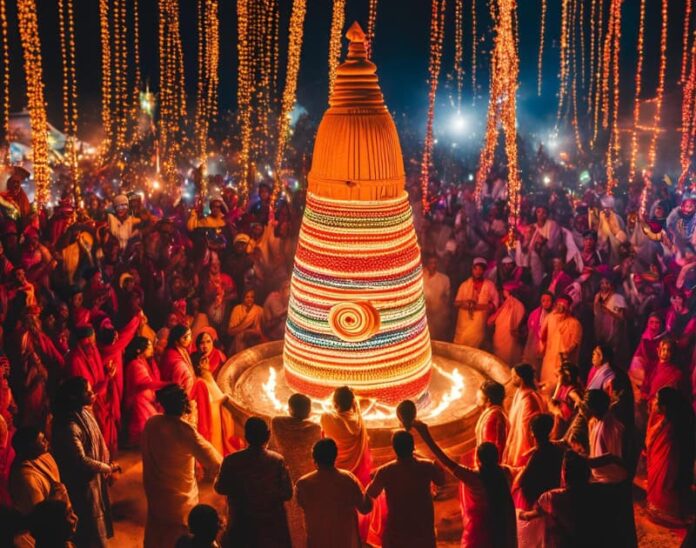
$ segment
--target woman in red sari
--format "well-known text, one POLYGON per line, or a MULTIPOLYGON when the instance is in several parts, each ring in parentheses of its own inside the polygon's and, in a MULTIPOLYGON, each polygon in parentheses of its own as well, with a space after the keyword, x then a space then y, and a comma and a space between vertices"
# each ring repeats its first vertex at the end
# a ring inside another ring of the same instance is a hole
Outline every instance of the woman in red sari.
POLYGON ((162 380, 177 383, 190 395, 195 381, 195 375, 192 361, 188 349, 191 343, 191 331, 188 327, 179 324, 172 327, 169 332, 167 346, 162 356, 160 363, 160 371, 162 380))
POLYGON ((498 464, 499 456, 494 443, 485 442, 477 447, 476 454, 477 468, 471 468, 458 464, 439 447, 432 437, 426 424, 415 420, 413 426, 438 461, 449 470, 464 486, 466 518, 461 540, 461 546, 469 548, 517 548, 517 534, 515 508, 511 494, 509 476, 504 468, 498 464))
POLYGON ((127 443, 132 446, 138 446, 146 422, 152 416, 160 412, 156 400, 155 391, 169 384, 160 380, 159 370, 153 358, 154 354, 154 348, 151 341, 144 337, 135 337, 126 351, 126 355, 124 411, 126 420, 126 427, 127 443))
POLYGON ((192 360, 195 361, 197 357, 207 357, 208 371, 215 377, 219 369, 227 360, 226 356, 217 346, 219 340, 216 330, 212 327, 208 326, 201 329, 195 340, 194 354, 192 356, 192 360))
POLYGON ((690 493, 693 476, 694 448, 694 422, 692 410, 680 393, 672 387, 665 387, 658 391, 655 404, 652 409, 646 439, 646 454, 648 487, 647 491, 648 513, 653 521, 673 526, 683 526, 690 515, 690 493))

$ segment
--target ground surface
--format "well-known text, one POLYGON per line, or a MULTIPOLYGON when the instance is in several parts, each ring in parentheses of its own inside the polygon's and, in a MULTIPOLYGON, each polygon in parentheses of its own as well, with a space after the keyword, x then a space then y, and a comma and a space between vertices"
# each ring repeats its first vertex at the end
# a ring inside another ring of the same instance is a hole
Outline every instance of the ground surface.
MULTIPOLYGON (((116 534, 110 545, 116 547, 136 547, 141 546, 147 506, 142 485, 142 466, 138 452, 125 452, 120 457, 119 462, 125 471, 111 490, 116 534)), ((436 501, 436 512, 438 535, 438 546, 449 548, 458 547, 461 533, 461 523, 458 502, 455 495, 456 486, 452 480, 445 488, 436 501)), ((679 547, 685 530, 671 530, 654 524, 647 519, 644 504, 644 491, 639 487, 635 488, 636 507, 636 520, 640 547, 661 548, 679 547)), ((201 501, 213 505, 224 513, 225 505, 224 499, 213 492, 211 482, 201 485, 201 501)))

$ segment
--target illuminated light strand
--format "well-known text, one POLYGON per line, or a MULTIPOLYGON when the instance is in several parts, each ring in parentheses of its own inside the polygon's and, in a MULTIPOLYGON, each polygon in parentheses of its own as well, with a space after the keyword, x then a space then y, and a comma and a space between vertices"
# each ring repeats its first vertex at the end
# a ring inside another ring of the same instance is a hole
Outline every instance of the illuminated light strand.
POLYGON ((24 61, 28 106, 31 128, 32 159, 34 172, 35 192, 35 201, 38 209, 42 208, 48 203, 50 196, 50 170, 48 162, 48 125, 47 121, 43 86, 41 48, 38 27, 36 4, 34 0, 17 0, 17 11, 20 37, 24 61))
POLYGON ((279 57, 280 39, 280 7, 278 3, 274 3, 275 8, 273 20, 273 29, 274 34, 273 39, 273 55, 272 76, 272 80, 273 102, 276 106, 278 102, 278 85, 279 63, 280 55, 279 57))
MULTIPOLYGON (((571 25, 572 29, 571 34, 570 61, 572 69, 571 99, 572 107, 572 123, 577 149, 580 153, 584 152, 578 118, 578 101, 577 92, 579 72, 578 67, 577 42, 578 40, 578 22, 576 19, 579 15, 578 10, 580 2, 572 0, 572 10, 571 25)), ((580 28, 582 25, 582 20, 580 20, 580 28)))
POLYGON ((569 42, 571 27, 569 23, 570 4, 572 0, 562 0, 561 8, 560 53, 559 91, 556 121, 560 122, 565 101, 568 94, 569 52, 569 42))
POLYGON ((9 127, 10 105, 10 60, 9 49, 8 26, 6 4, 6 0, 0 0, 0 33, 2 40, 2 55, 3 69, 2 80, 3 92, 2 115, 2 122, 3 138, 7 146, 3 160, 6 164, 9 163, 10 149, 9 144, 10 140, 9 127))
MULTIPOLYGON (((662 108, 665 84, 665 76, 667 60, 668 20, 669 0, 662 0, 662 7, 661 14, 662 18, 661 25, 660 52, 660 59, 658 80, 655 111, 654 115, 653 126, 659 128, 661 124, 662 108)), ((657 154, 658 132, 652 132, 648 154, 648 168, 651 169, 655 166, 657 154)))
POLYGON ((263 10, 259 15, 259 24, 258 37, 259 45, 258 50, 260 54, 258 61, 260 73, 259 89, 258 122, 257 132, 259 136, 258 141, 258 149, 263 158, 268 158, 269 144, 271 133, 270 122, 272 111, 271 102, 271 79, 273 47, 273 14, 275 10, 274 0, 264 0, 263 10))
POLYGON ((578 0, 579 8, 579 31, 580 53, 580 76, 583 89, 586 87, 586 49, 585 26, 585 2, 582 0, 578 0))
POLYGON ((429 78, 428 110, 426 126, 426 133, 422 158, 420 179, 422 198, 423 213, 427 214, 430 208, 429 197, 429 183, 431 158, 434 141, 433 134, 433 126, 436 96, 440 72, 444 34, 444 24, 446 8, 446 0, 432 0, 430 43, 429 78))
POLYGON ((498 0, 498 15, 495 30, 495 42, 491 64, 491 86, 485 143, 481 153, 476 179, 476 200, 480 203, 483 184, 490 173, 499 134, 499 122, 503 129, 505 141, 505 150, 508 162, 508 188, 509 230, 506 243, 510 248, 514 245, 517 224, 519 220, 521 197, 521 181, 519 177, 516 122, 516 99, 519 75, 519 58, 515 43, 514 30, 514 14, 517 8, 516 0, 498 0))
POLYGON ((464 75, 463 66, 463 43, 463 0, 455 0, 455 47, 454 68, 456 76, 457 96, 457 112, 461 112, 461 101, 464 75))
POLYGON ((366 47, 367 51, 368 59, 372 59, 372 48, 375 34, 376 26, 376 21, 378 4, 378 0, 369 0, 368 7, 368 20, 366 36, 367 36, 366 47))
POLYGON ((66 136, 65 149, 66 162, 69 169, 71 184, 76 203, 78 207, 80 192, 78 182, 79 175, 78 170, 77 143, 78 114, 77 107, 77 87, 75 65, 75 33, 72 0, 58 0, 60 44, 62 71, 62 92, 64 131, 66 136))
POLYGON ((329 59, 328 63, 329 69, 329 88, 328 97, 330 98, 333 92, 333 88, 336 75, 336 70, 339 63, 341 51, 341 40, 345 17, 345 0, 333 0, 333 6, 331 26, 329 46, 329 59))
POLYGON ((121 152, 125 149, 128 124, 128 105, 129 101, 128 84, 127 41, 127 25, 125 15, 126 6, 124 0, 114 0, 113 5, 113 36, 114 88, 115 142, 116 152, 121 152))
POLYGON ((475 107, 477 90, 477 60, 478 46, 477 23, 477 15, 476 0, 472 0, 471 7, 472 42, 471 72, 472 78, 472 105, 475 107))
POLYGON ((685 12, 683 18, 682 54, 679 84, 683 84, 687 75, 688 65, 689 41, 691 21, 692 5, 693 0, 685 0, 685 12))
POLYGON ((683 86, 682 107, 681 135, 680 146, 680 161, 682 172, 679 183, 682 191, 685 178, 691 164, 694 148, 694 131, 696 131, 696 32, 695 30, 690 62, 691 67, 683 86))
POLYGON ((603 44, 604 22, 604 7, 603 0, 597 0, 597 17, 596 34, 594 38, 595 50, 595 64, 593 72, 594 92, 591 86, 590 94, 594 96, 593 103, 593 113, 594 117, 593 124, 593 133, 590 146, 594 149, 596 141, 598 136, 600 124, 600 113, 602 106, 602 97, 601 93, 602 87, 600 74, 601 76, 604 70, 603 65, 604 57, 602 48, 603 44))
POLYGON ((110 24, 109 19, 109 0, 99 0, 100 34, 101 49, 102 83, 102 107, 101 111, 102 125, 104 132, 104 138, 100 151, 102 157, 106 156, 110 151, 114 138, 113 132, 112 109, 113 77, 112 71, 111 52, 110 24))
POLYGON ((544 47, 545 29, 547 9, 547 0, 541 0, 541 10, 540 31, 539 40, 538 63, 537 96, 541 96, 542 88, 543 74, 542 70, 543 66, 543 57, 544 47))
POLYGON ((636 175, 636 166, 638 151, 638 127, 640 120, 640 98, 642 91, 642 75, 644 59, 644 42, 645 30, 646 0, 641 0, 640 7, 639 29, 637 47, 637 63, 635 81, 635 89, 633 115, 633 127, 631 135, 631 142, 629 172, 629 176, 630 180, 634 180, 636 175))
POLYGON ((617 182, 614 168, 620 154, 621 146, 618 124, 618 120, 620 92, 620 73, 619 69, 621 28, 621 14, 622 0, 612 0, 610 21, 611 31, 611 41, 610 45, 611 55, 610 59, 612 79, 612 100, 610 136, 609 145, 607 151, 607 174, 606 193, 610 195, 613 193, 613 189, 617 182))
POLYGON ((270 205, 273 210, 275 203, 281 190, 281 172, 290 126, 290 116, 296 101, 297 82, 299 71, 304 31, 303 27, 306 13, 306 0, 293 0, 289 26, 289 36, 288 53, 285 82, 281 103, 281 109, 278 122, 278 130, 274 168, 274 182, 270 205))
POLYGON ((251 139, 252 128, 251 121, 252 80, 251 75, 249 33, 249 0, 237 0, 238 56, 237 112, 240 126, 240 155, 239 153, 241 172, 238 186, 239 192, 240 206, 244 207, 248 200, 249 190, 248 186, 251 139))
POLYGON ((595 27, 596 23, 597 0, 590 0, 590 13, 589 20, 590 24, 589 29, 589 81, 587 99, 589 112, 591 112, 594 107, 593 102, 593 90, 595 74, 595 45, 596 41, 595 37, 596 31, 595 27))
POLYGON ((140 91, 142 83, 142 77, 140 65, 140 28, 139 5, 138 0, 132 0, 132 10, 133 16, 132 20, 133 38, 133 56, 134 78, 133 92, 131 100, 131 119, 135 124, 136 131, 137 129, 137 121, 139 116, 140 102, 140 91))

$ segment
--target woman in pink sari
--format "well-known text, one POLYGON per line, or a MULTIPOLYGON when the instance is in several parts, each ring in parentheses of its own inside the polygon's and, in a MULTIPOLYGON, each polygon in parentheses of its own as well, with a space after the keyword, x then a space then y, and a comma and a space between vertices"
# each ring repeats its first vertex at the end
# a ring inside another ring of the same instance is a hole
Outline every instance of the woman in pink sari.
POLYGON ((126 421, 127 444, 135 446, 139 445, 142 432, 148 419, 159 412, 156 400, 155 391, 169 384, 160 380, 159 370, 153 359, 154 349, 151 341, 144 337, 136 337, 129 346, 126 352, 125 386, 124 409, 126 421))
POLYGON ((167 346, 162 356, 160 363, 160 373, 163 381, 178 383, 190 396, 195 380, 195 374, 192 361, 188 349, 191 343, 191 331, 188 327, 179 324, 174 326, 170 329, 167 342, 167 346))
MULTIPOLYGON (((372 458, 368 445, 368 434, 358 404, 352 391, 348 386, 336 388, 333 397, 334 410, 321 414, 320 421, 324 438, 333 438, 338 448, 338 454, 335 466, 354 474, 364 489, 371 481, 372 458)), ((360 535, 363 540, 367 541, 371 523, 375 523, 375 529, 381 531, 381 518, 373 510, 372 514, 359 516, 360 535)), ((380 506, 376 504, 375 509, 380 506)))
POLYGON ((652 520, 672 526, 684 526, 685 522, 691 514, 689 506, 691 485, 693 478, 694 446, 694 423, 692 411, 682 395, 673 387, 666 387, 659 390, 650 415, 650 424, 646 437, 646 454, 648 487, 647 491, 648 513, 652 520))

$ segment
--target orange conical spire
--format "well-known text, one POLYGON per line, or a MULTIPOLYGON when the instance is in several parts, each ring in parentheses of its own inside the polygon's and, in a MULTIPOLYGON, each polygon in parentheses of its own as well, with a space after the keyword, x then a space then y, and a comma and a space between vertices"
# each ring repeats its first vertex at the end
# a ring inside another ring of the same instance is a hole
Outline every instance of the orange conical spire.
POLYGON ((308 191, 319 196, 336 199, 373 200, 396 198, 404 192, 404 171, 402 154, 396 128, 384 102, 376 72, 377 66, 368 60, 365 45, 365 35, 359 24, 355 21, 346 34, 349 41, 348 53, 344 61, 337 69, 333 92, 326 112, 318 129, 311 169, 308 175, 308 191))

